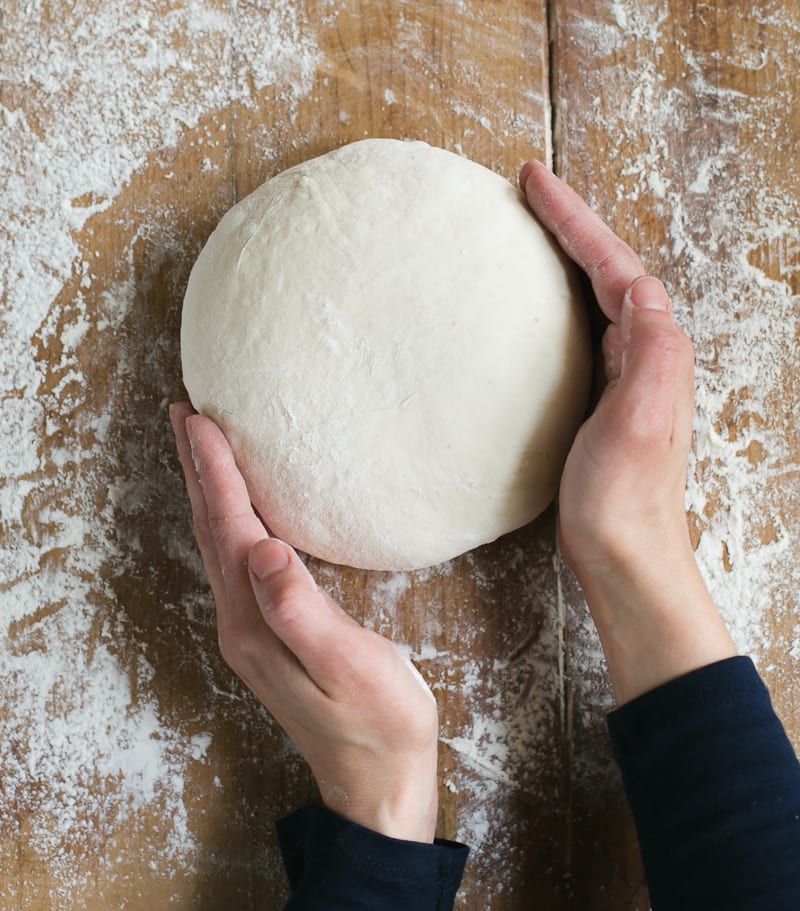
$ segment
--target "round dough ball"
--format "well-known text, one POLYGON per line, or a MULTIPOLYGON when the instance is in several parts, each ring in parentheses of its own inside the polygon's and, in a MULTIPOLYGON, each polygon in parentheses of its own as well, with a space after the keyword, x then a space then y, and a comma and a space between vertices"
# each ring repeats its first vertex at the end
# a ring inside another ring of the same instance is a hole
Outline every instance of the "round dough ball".
POLYGON ((228 437, 256 508, 274 535, 319 558, 366 569, 407 570, 442 562, 530 522, 554 497, 566 454, 587 404, 591 360, 586 319, 572 268, 509 181, 475 163, 421 142, 370 139, 346 146, 274 176, 225 215, 193 267, 184 301, 181 340, 184 382, 195 408, 214 419, 228 437))

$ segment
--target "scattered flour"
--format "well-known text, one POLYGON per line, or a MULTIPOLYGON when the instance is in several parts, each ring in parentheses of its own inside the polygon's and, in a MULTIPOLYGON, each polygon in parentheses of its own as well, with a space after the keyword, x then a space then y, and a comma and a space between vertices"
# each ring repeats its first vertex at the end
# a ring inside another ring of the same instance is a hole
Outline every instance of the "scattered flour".
MULTIPOLYGON (((614 0, 610 20, 567 10, 560 21, 561 38, 583 62, 571 67, 595 104, 590 108, 568 102, 569 84, 560 102, 562 146, 558 158, 573 183, 581 183, 591 202, 639 249, 648 268, 668 280, 679 321, 694 339, 697 351, 697 408, 687 496, 702 571, 741 651, 752 654, 769 677, 800 658, 800 515, 800 435, 796 416, 800 301, 791 289, 800 268, 800 227, 796 216, 797 179, 786 173, 764 178, 764 161, 792 160, 798 136, 786 124, 799 101, 795 82, 783 79, 760 93, 739 91, 720 70, 719 52, 697 50, 688 31, 673 39, 667 3, 614 0), (661 227, 662 236, 650 247, 636 237, 641 212, 661 227), (605 183, 586 180, 597 171, 597 136, 608 164, 605 183), (636 54, 633 68, 620 66, 618 53, 626 48, 636 54), (671 47, 671 70, 664 56, 671 47)), ((443 740, 455 758, 446 786, 459 797, 459 837, 475 845, 488 867, 513 853, 503 834, 502 804, 509 794, 536 799, 565 787, 599 795, 618 787, 604 740, 604 715, 614 706, 599 642, 573 578, 555 554, 553 571, 528 580, 528 608, 537 619, 532 636, 519 627, 517 647, 491 661, 469 656, 482 626, 479 617, 469 613, 455 628, 423 638, 410 653, 441 699, 465 697, 474 712, 463 731, 444 731, 443 740), (550 752, 553 738, 571 743, 566 785, 538 776, 536 756, 558 768, 563 760, 550 752)), ((777 12, 786 6, 772 1, 759 7, 764 47, 741 46, 731 66, 759 73, 769 60, 778 72, 792 72, 799 30, 777 12)), ((387 622, 412 584, 400 576, 375 586, 372 596, 376 614, 387 622)), ((475 111, 456 98, 451 109, 493 136, 494 111, 475 111)), ((499 558, 488 572, 513 577, 519 564, 499 558)), ((779 686, 774 692, 786 713, 797 702, 779 686)), ((484 610, 511 610, 488 596, 484 610)), ((501 876, 488 876, 486 886, 493 890, 501 876)), ((789 685, 791 680, 777 676, 771 682, 789 685)))
MULTIPOLYGON (((591 109, 564 102, 559 112, 565 145, 559 158, 569 180, 588 194, 590 201, 640 252, 647 268, 665 279, 673 295, 678 320, 695 342, 697 361, 695 434, 687 494, 700 567, 741 651, 752 654, 769 679, 786 718, 797 705, 797 674, 790 675, 786 657, 800 655, 800 514, 800 449, 797 419, 800 300, 796 294, 800 232, 796 210, 799 187, 796 172, 781 170, 779 162, 793 160, 798 136, 794 112, 799 101, 796 80, 774 76, 755 87, 751 80, 769 62, 776 74, 794 72, 800 24, 787 5, 773 0, 759 6, 758 18, 765 33, 754 47, 748 12, 732 11, 729 23, 733 45, 731 53, 700 49, 689 26, 676 27, 667 3, 614 0, 611 20, 566 10, 559 26, 574 55, 561 89, 566 99, 574 88, 595 98, 591 109), (643 238, 638 229, 644 218, 661 236, 643 238), (598 154, 602 154, 605 182, 594 182, 598 154)), ((598 726, 611 701, 596 637, 567 573, 562 573, 567 631, 567 675, 574 690, 575 728, 598 726)), ((591 776, 591 765, 575 753, 576 773, 591 776)), ((700 6, 698 16, 714 18, 714 8, 700 6)))
MULTIPOLYGON (((67 907, 83 893, 88 855, 99 855, 117 823, 155 807, 162 826, 154 835, 154 857, 166 856, 176 869, 191 869, 198 856, 183 786, 192 763, 206 763, 213 743, 203 718, 191 729, 165 715, 157 693, 158 666, 117 604, 120 578, 132 576, 158 611, 179 613, 194 654, 204 656, 210 621, 208 600, 196 590, 165 592, 148 575, 146 528, 185 578, 200 579, 197 556, 170 532, 187 517, 178 478, 164 487, 135 466, 140 452, 120 450, 119 418, 144 370, 165 373, 160 343, 145 353, 127 337, 127 322, 142 292, 134 249, 146 240, 167 259, 195 253, 149 209, 130 230, 122 262, 109 264, 85 237, 92 218, 107 212, 159 153, 167 156, 206 116, 272 88, 291 108, 311 93, 321 53, 291 2, 137 3, 134 9, 106 0, 61 5, 56 22, 40 0, 4 9, 0 48, 0 212, 0 324, 3 336, 0 371, 4 434, 0 455, 0 767, 0 831, 18 833, 58 883, 53 906, 67 907), (119 350, 115 389, 105 400, 92 388, 92 353, 119 350)), ((782 124, 798 102, 795 85, 783 85, 769 98, 746 95, 721 80, 717 58, 666 35, 667 4, 614 0, 606 18, 566 13, 560 35, 584 56, 582 92, 596 99, 590 110, 561 102, 562 163, 569 178, 596 173, 590 134, 605 136, 606 180, 588 189, 591 201, 635 242, 635 212, 646 209, 664 226, 663 237, 642 255, 671 283, 679 319, 698 344, 698 410, 687 503, 694 517, 701 566, 738 642, 768 668, 779 653, 799 661, 797 516, 785 504, 800 501, 797 418, 779 405, 797 399, 798 300, 787 289, 800 260, 795 193, 763 180, 758 141, 793 161, 797 139, 782 124), (683 80, 667 79, 660 57, 671 42, 684 63, 683 80), (621 68, 615 54, 634 47, 636 70, 621 68), (759 203, 741 207, 742 194, 757 194, 759 203)), ((445 725, 446 785, 458 800, 455 834, 476 848, 471 873, 489 898, 500 894, 520 863, 527 832, 507 832, 507 809, 523 801, 555 802, 563 783, 552 776, 568 760, 569 774, 586 782, 607 781, 608 763, 585 745, 566 761, 559 752, 564 739, 598 727, 611 704, 600 649, 575 585, 546 540, 547 528, 464 558, 475 586, 467 598, 451 563, 422 573, 369 577, 357 613, 389 636, 413 612, 416 641, 399 644, 440 699, 469 707, 463 728, 445 725), (502 648, 487 658, 486 612, 503 612, 502 648), (444 597, 454 626, 443 630, 435 598, 444 597), (498 605, 495 587, 517 595, 498 605)), ((500 147, 513 138, 544 149, 549 141, 534 113, 548 101, 544 86, 508 85, 498 70, 499 104, 476 110, 467 95, 451 100, 467 149, 471 133, 482 132, 500 147)), ((771 51, 743 47, 736 65, 757 72, 769 65, 789 70, 798 39, 769 0, 756 10, 771 51)), ((419 22, 399 4, 396 41, 421 85, 440 79, 419 22)), ((500 50, 508 47, 504 30, 462 0, 450 0, 447 14, 474 18, 500 50)), ((210 655, 198 672, 227 711, 239 697, 219 686, 210 655)), ((151 474, 167 473, 167 442, 145 441, 151 474)), ((457 86, 480 76, 475 61, 463 60, 454 74, 457 86)), ((209 150, 231 141, 223 122, 215 134, 200 132, 209 150)), ((337 6, 323 3, 322 27, 336 28, 337 6)), ((320 581, 337 593, 338 575, 323 568, 320 581)), ((168 377, 148 393, 167 396, 168 377)), ((211 157, 199 155, 200 171, 213 169, 211 157)), ((522 23, 535 46, 537 23, 522 23)), ((10 878, 0 904, 13 904, 10 878)), ((398 98, 386 87, 382 100, 393 107, 398 98)))
MULTIPOLYGON (((0 448, 0 747, 0 907, 14 907, 35 889, 34 880, 20 883, 13 839, 32 865, 48 870, 53 908, 79 905, 93 856, 102 864, 116 832, 155 812, 146 835, 156 858, 167 858, 174 871, 192 870, 198 857, 184 792, 185 776, 194 763, 205 763, 212 739, 202 724, 176 723, 165 715, 154 680, 157 670, 120 604, 192 612, 191 595, 174 604, 148 582, 146 552, 161 543, 178 563, 197 569, 197 559, 171 538, 171 527, 186 529, 184 496, 175 482, 170 503, 162 502, 164 483, 143 476, 138 460, 145 451, 157 477, 167 474, 162 450, 169 444, 162 410, 155 440, 144 427, 142 450, 120 450, 119 420, 136 397, 143 366, 131 362, 158 358, 159 340, 145 353, 144 341, 126 338, 126 325, 142 293, 133 251, 151 229, 146 223, 123 226, 132 239, 122 262, 107 264, 86 239, 89 220, 111 209, 116 199, 162 150, 170 150, 207 115, 273 85, 290 106, 308 93, 320 53, 300 26, 295 4, 251 2, 166 4, 149 0, 131 6, 103 0, 52 5, 30 0, 3 8, 0 35, 0 295, 0 395, 3 411, 3 439, 0 448), (93 383, 94 360, 109 370, 107 399, 93 383), (141 591, 120 597, 120 581, 128 576, 141 591), (125 519, 163 514, 163 525, 125 519)), ((202 626, 209 624, 208 602, 204 598, 202 626)), ((162 244, 176 248, 175 237, 164 236, 162 244)))

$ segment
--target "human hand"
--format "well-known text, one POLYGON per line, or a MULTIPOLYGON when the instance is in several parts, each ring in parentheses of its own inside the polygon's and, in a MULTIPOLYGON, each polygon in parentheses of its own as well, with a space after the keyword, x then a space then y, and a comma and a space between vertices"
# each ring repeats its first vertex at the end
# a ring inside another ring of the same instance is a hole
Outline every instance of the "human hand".
POLYGON ((563 554, 582 586, 599 631, 618 698, 623 701, 687 671, 734 654, 735 649, 708 595, 691 548, 684 506, 687 463, 691 442, 694 382, 692 344, 673 320, 669 296, 660 280, 647 275, 638 257, 570 188, 539 163, 529 162, 521 169, 520 183, 534 212, 590 280, 599 305, 610 321, 603 338, 603 359, 607 385, 594 412, 579 430, 565 465, 559 493, 559 536, 563 554))
POLYGON ((559 494, 559 522, 562 550, 569 565, 579 573, 597 573, 627 561, 642 551, 683 550, 689 543, 683 506, 693 407, 693 353, 690 341, 672 319, 670 302, 663 284, 646 273, 637 255, 608 228, 566 184, 539 165, 529 171, 524 186, 533 210, 590 279, 600 307, 611 322, 603 337, 603 363, 607 384, 595 411, 578 432, 564 469, 559 494))
POLYGON ((434 697, 414 668, 388 640, 360 626, 318 587, 293 548, 270 536, 252 508, 246 486, 223 434, 209 418, 195 414, 188 403, 171 406, 170 414, 192 507, 195 534, 215 600, 220 649, 226 661, 278 721, 309 762, 326 806, 351 820, 390 837, 415 841, 433 841, 437 810, 437 711, 434 697))

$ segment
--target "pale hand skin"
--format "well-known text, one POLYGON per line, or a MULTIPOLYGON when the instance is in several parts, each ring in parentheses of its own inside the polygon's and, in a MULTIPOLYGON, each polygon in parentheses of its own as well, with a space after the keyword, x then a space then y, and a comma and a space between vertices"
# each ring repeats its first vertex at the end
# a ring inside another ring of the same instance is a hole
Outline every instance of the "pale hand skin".
POLYGON ((646 275, 639 259, 586 205, 576 193, 537 162, 528 162, 520 171, 520 183, 534 212, 589 278, 599 304, 611 322, 603 337, 603 360, 608 383, 597 406, 576 437, 563 472, 559 495, 559 538, 564 557, 583 588, 603 646, 617 700, 620 704, 690 671, 736 654, 736 649, 712 601, 694 558, 685 513, 685 486, 692 425, 694 386, 694 362, 691 342, 673 321, 669 296, 659 280, 646 275))
POLYGON ((226 661, 282 726, 309 763, 326 806, 353 821, 388 836, 411 841, 433 841, 437 812, 437 711, 434 698, 412 666, 388 640, 360 626, 318 588, 298 555, 286 544, 270 536, 252 508, 247 490, 222 431, 208 418, 194 414, 189 403, 172 406, 170 413, 192 507, 195 533, 215 600, 220 649, 226 661))
MULTIPOLYGON (((640 260, 569 188, 539 163, 529 162, 521 169, 520 182, 535 213, 591 281, 600 306, 612 322, 604 336, 603 353, 608 385, 595 411, 580 430, 568 458, 560 489, 559 536, 564 555, 583 587, 604 648, 618 702, 624 702, 686 672, 735 654, 735 649, 700 576, 690 544, 684 509, 684 492, 693 405, 693 352, 688 338, 675 326, 665 289, 657 279, 646 277, 640 260)), ((415 841, 433 840, 437 809, 437 709, 429 690, 389 641, 359 626, 317 587, 295 551, 269 535, 256 515, 228 444, 214 423, 181 403, 170 410, 193 512, 195 532, 215 599, 220 646, 224 658, 289 734, 309 763, 326 805, 345 817, 388 836, 415 841)))

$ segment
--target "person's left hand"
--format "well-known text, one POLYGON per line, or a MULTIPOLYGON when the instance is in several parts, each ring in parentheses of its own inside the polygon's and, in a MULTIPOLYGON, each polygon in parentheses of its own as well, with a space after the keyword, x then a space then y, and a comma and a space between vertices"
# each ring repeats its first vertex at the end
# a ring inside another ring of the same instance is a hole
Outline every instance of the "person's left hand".
POLYGON ((326 806, 351 820, 390 837, 416 841, 433 841, 437 810, 437 710, 433 696, 414 668, 387 639, 358 625, 319 588, 294 550, 279 540, 271 537, 253 510, 246 486, 223 434, 211 419, 195 414, 188 403, 171 406, 170 414, 193 512, 194 529, 216 604, 220 650, 226 661, 278 721, 308 760, 326 806))

